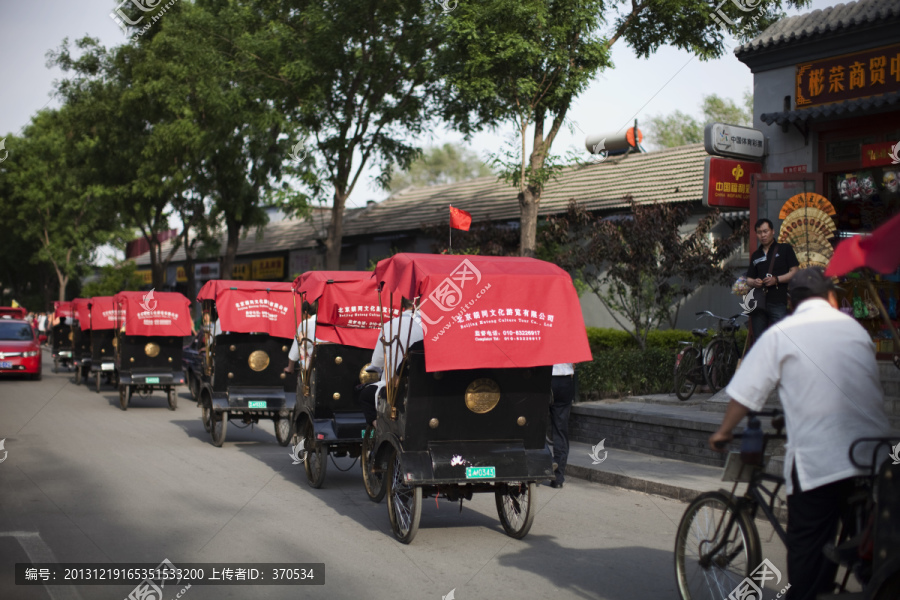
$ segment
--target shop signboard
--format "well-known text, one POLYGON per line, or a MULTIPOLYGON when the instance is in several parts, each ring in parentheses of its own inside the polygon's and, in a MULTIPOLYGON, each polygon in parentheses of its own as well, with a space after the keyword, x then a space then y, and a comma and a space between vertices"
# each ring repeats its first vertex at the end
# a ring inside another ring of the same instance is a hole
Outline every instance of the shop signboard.
POLYGON ((875 96, 900 91, 900 43, 889 46, 800 64, 796 68, 796 84, 795 107, 799 109, 859 98, 875 96))
MULTIPOLYGON (((889 141, 862 145, 862 167, 874 167, 894 164, 893 155, 895 144, 889 141)), ((900 142, 896 145, 900 146, 900 142)))
POLYGON ((248 263, 241 263, 239 264, 234 264, 233 266, 231 279, 236 280, 251 280, 251 265, 248 263))
POLYGON ((284 276, 284 257, 271 257, 252 261, 252 279, 258 281, 265 280, 282 279, 284 276))
POLYGON ((151 270, 136 270, 135 275, 141 278, 142 285, 150 285, 153 283, 152 272, 151 270))
POLYGON ((187 277, 185 269, 183 266, 178 266, 176 272, 176 282, 181 283, 187 282, 187 277))
POLYGON ((195 277, 199 280, 208 280, 219 279, 220 267, 219 262, 209 262, 207 263, 201 263, 195 264, 195 277))
POLYGON ((755 160, 761 160, 765 154, 765 137, 762 131, 750 128, 720 123, 711 123, 706 126, 704 132, 704 143, 707 154, 755 160))
POLYGON ((760 163, 714 157, 705 158, 703 200, 704 206, 711 207, 741 209, 748 209, 750 205, 750 175, 762 173, 762 167, 760 163))

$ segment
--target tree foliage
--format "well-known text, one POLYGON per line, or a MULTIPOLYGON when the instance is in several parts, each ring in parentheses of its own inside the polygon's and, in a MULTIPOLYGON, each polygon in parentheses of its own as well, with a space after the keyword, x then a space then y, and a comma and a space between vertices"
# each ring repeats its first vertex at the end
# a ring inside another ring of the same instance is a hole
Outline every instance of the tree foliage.
POLYGON ((744 106, 738 106, 731 98, 723 98, 713 94, 704 97, 701 106, 701 118, 696 118, 677 110, 667 115, 658 115, 648 118, 648 139, 656 145, 667 148, 703 142, 704 129, 707 124, 717 122, 752 127, 753 99, 751 92, 746 91, 743 100, 744 106))
POLYGON ((132 261, 126 260, 119 263, 100 267, 97 278, 87 283, 82 287, 81 294, 87 298, 99 296, 111 296, 121 291, 136 291, 143 288, 143 278, 137 274, 137 265, 132 261))
POLYGON ((392 193, 412 186, 421 187, 454 183, 480 177, 491 175, 491 170, 475 153, 460 145, 450 143, 446 143, 441 146, 428 148, 404 170, 400 170, 395 164, 392 169, 389 188, 392 193))
POLYGON ((691 211, 685 204, 638 204, 632 200, 630 214, 602 217, 573 202, 565 215, 551 217, 542 233, 543 241, 557 250, 557 264, 584 282, 610 312, 617 325, 628 331, 643 350, 650 330, 662 323, 674 324, 680 304, 699 286, 707 284, 731 285, 733 276, 723 263, 737 248, 747 231, 747 224, 727 237, 712 239, 711 232, 720 217, 717 209, 702 218, 692 232, 684 233, 691 211))

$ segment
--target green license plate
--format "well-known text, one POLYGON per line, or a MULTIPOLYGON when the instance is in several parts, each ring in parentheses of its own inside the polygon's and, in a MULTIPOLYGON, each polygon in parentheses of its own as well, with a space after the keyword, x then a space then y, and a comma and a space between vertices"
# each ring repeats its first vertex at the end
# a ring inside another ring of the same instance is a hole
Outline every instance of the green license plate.
POLYGON ((158 384, 159 382, 159 377, 146 377, 145 379, 145 383, 148 384, 158 384))
POLYGON ((267 401, 249 401, 248 404, 248 408, 266 408, 267 406, 267 401))
POLYGON ((495 467, 466 467, 466 479, 491 478, 496 478, 495 467))

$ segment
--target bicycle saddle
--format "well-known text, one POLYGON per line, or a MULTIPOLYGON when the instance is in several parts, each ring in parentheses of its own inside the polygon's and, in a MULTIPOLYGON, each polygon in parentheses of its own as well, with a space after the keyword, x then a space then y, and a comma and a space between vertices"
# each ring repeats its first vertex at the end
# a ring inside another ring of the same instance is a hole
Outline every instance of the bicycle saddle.
POLYGON ((692 334, 695 336, 700 337, 706 337, 708 334, 708 328, 698 328, 692 330, 692 334))

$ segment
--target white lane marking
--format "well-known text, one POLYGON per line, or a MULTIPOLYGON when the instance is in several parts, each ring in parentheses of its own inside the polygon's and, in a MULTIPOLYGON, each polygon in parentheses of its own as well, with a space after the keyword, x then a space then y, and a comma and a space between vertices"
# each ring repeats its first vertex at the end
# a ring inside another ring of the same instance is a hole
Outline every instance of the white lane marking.
MULTIPOLYGON (((16 539, 24 550, 32 563, 58 563, 54 554, 47 544, 43 541, 38 532, 13 531, 11 532, 0 532, 0 537, 12 537, 16 539)), ((82 600, 80 595, 74 587, 65 586, 44 585, 45 589, 52 600, 82 600)))

